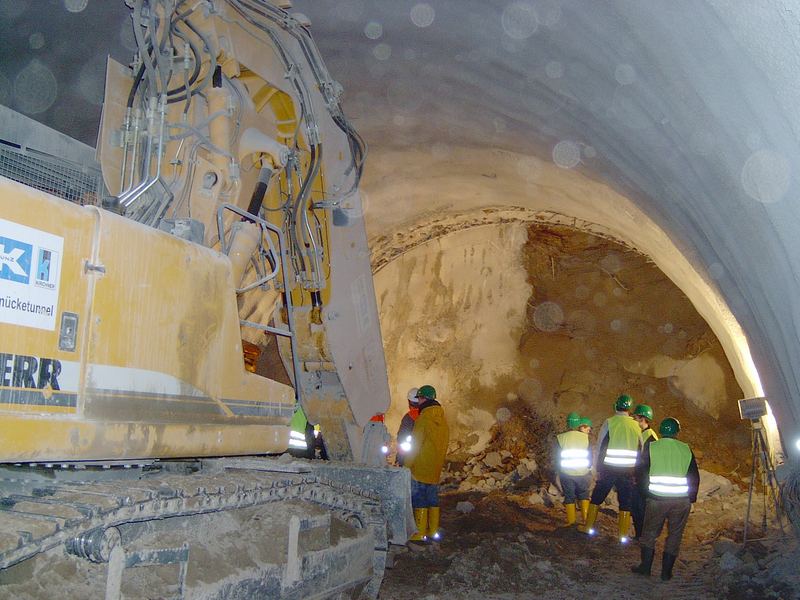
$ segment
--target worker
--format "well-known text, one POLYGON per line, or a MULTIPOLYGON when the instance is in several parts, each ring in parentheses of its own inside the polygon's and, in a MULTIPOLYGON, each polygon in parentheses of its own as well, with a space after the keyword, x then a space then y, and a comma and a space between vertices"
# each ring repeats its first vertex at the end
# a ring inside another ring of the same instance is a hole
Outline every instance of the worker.
POLYGON ((564 496, 564 503, 566 514, 566 526, 572 526, 576 521, 576 499, 580 501, 582 515, 584 503, 588 511, 589 497, 589 491, 591 483, 591 453, 588 435, 580 430, 581 419, 577 412, 571 412, 567 417, 566 422, 568 430, 557 435, 558 459, 557 477, 560 481, 560 488, 564 496))
POLYGON ((680 431, 680 424, 677 419, 669 417, 662 421, 659 429, 662 439, 652 442, 643 451, 637 469, 637 475, 647 496, 644 524, 640 542, 641 562, 638 566, 632 567, 632 571, 649 577, 655 553, 655 543, 666 521, 668 532, 662 559, 661 579, 666 581, 672 578, 672 572, 679 550, 682 534, 688 519, 692 503, 696 502, 700 480, 698 468, 693 452, 687 444, 675 439, 680 431))
POLYGON ((620 543, 627 543, 631 518, 630 514, 632 489, 634 484, 634 470, 641 445, 641 430, 629 413, 633 403, 632 399, 627 393, 618 397, 614 405, 615 415, 606 420, 601 428, 598 440, 597 463, 597 479, 592 494, 586 521, 579 530, 590 535, 596 533, 593 528, 600 506, 612 488, 616 489, 619 505, 618 527, 620 543))
MULTIPOLYGON (((654 410, 648 405, 640 404, 635 407, 633 413, 633 417, 637 422, 642 431, 643 449, 652 441, 659 440, 655 431, 651 426, 654 419, 654 410)), ((646 496, 640 492, 640 487, 635 479, 632 491, 631 510, 631 514, 635 532, 634 539, 640 539, 644 518, 646 496)))
POLYGON ((397 443, 396 465, 403 466, 405 456, 411 448, 411 437, 414 424, 419 414, 419 400, 417 397, 418 388, 414 387, 407 392, 408 411, 402 418, 396 439, 397 443))
POLYGON ((443 408, 436 399, 436 389, 430 385, 423 385, 417 392, 419 403, 419 415, 414 424, 412 435, 412 447, 404 458, 405 466, 411 470, 412 504, 417 531, 409 540, 414 542, 425 541, 438 541, 440 534, 439 530, 440 512, 438 497, 438 487, 449 441, 449 431, 443 408))
POLYGON ((361 462, 371 466, 385 466, 386 464, 391 438, 385 425, 384 414, 378 413, 371 418, 364 428, 362 443, 362 449, 361 462))
POLYGON ((290 424, 290 435, 288 453, 298 458, 314 458, 314 428, 309 422, 300 404, 297 402, 290 424))

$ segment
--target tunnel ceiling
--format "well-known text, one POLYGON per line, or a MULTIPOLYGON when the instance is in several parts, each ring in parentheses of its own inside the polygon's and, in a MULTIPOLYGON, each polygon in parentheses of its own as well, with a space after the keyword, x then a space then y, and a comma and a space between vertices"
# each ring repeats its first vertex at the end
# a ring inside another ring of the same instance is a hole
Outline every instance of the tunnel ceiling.
MULTIPOLYGON (((486 206, 521 205, 582 218, 647 252, 686 293, 708 320, 721 302, 712 292, 717 289, 747 334, 757 367, 786 436, 798 433, 800 385, 792 365, 800 358, 798 297, 798 164, 800 16, 791 1, 731 2, 720 0, 611 0, 601 3, 582 0, 316 1, 296 1, 293 9, 306 14, 332 75, 345 86, 344 108, 372 148, 364 183, 368 232, 373 240, 438 216, 486 206), (660 235, 671 243, 647 243, 660 235)), ((127 12, 122 1, 70 0, 35 3, 20 0, 2 4, 0 100, 92 144, 95 133, 82 115, 99 113, 96 78, 102 74, 93 44, 124 60, 131 42, 122 32, 127 12), (50 67, 59 85, 59 95, 49 107, 28 107, 16 94, 20 74, 34 59, 50 67), (83 43, 74 45, 76 31, 83 43)))

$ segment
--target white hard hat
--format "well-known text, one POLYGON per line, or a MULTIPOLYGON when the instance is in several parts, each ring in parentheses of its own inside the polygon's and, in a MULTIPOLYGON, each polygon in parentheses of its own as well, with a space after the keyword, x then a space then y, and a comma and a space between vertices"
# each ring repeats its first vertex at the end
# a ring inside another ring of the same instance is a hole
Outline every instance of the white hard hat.
POLYGON ((419 403, 419 399, 417 397, 418 388, 417 387, 413 387, 408 391, 407 398, 409 402, 413 404, 417 404, 419 403))

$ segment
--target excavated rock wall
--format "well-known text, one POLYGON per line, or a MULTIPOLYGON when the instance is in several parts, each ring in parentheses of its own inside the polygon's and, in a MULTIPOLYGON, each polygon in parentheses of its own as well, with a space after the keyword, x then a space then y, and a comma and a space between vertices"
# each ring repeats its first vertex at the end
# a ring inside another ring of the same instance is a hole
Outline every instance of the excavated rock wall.
POLYGON ((375 281, 393 400, 387 420, 390 431, 395 431, 406 408, 405 395, 408 388, 428 383, 436 387, 451 424, 451 455, 459 459, 484 453, 492 437, 492 426, 514 421, 529 406, 541 420, 553 421, 559 428, 566 414, 574 410, 593 419, 596 429, 611 412, 612 401, 623 391, 654 408, 657 421, 668 415, 681 419, 684 439, 694 446, 703 466, 723 473, 745 474, 748 456, 749 431, 738 418, 736 400, 743 396, 719 342, 682 292, 644 256, 613 241, 567 227, 514 221, 484 224, 478 223, 412 246, 380 264, 375 281))

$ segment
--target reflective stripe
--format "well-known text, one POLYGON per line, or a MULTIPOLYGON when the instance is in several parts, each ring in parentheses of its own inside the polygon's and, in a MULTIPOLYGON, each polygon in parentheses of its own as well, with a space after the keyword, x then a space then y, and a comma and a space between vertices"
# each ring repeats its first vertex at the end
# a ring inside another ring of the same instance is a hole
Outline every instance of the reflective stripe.
POLYGON ((657 495, 680 496, 688 495, 689 487, 687 477, 659 476, 650 476, 649 491, 657 495))
POLYGON ((628 467, 635 466, 638 452, 634 450, 618 449, 608 449, 603 462, 608 465, 619 466, 626 466, 628 467))
POLYGON ((562 458, 581 458, 588 457, 588 450, 582 449, 576 449, 563 449, 560 454, 562 458))
POLYGON ((301 440, 305 441, 305 435, 302 433, 292 430, 290 433, 290 438, 293 439, 301 440))
POLYGON ((562 469, 590 469, 590 455, 587 449, 566 448, 561 450, 560 455, 561 458, 560 465, 562 469))
POLYGON ((304 440, 289 439, 289 446, 291 447, 307 449, 308 445, 304 440))
POLYGON ((587 456, 586 458, 564 459, 561 460, 560 465, 562 469, 590 469, 590 462, 587 456))

